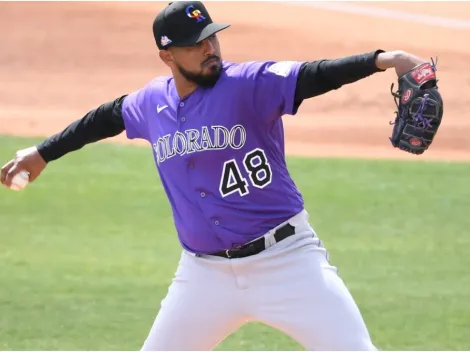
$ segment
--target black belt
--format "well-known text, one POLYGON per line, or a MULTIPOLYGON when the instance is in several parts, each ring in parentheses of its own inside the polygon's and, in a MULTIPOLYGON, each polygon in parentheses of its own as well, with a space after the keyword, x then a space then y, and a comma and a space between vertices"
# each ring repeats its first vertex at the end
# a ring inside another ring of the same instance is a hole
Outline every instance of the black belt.
MULTIPOLYGON (((266 249, 265 242, 265 238, 261 237, 254 241, 240 247, 231 249, 223 250, 217 252, 210 255, 217 256, 227 258, 241 258, 257 254, 261 252, 266 249)), ((289 224, 287 224, 280 228, 275 232, 274 237, 277 242, 281 241, 290 236, 295 234, 295 227, 289 224)))

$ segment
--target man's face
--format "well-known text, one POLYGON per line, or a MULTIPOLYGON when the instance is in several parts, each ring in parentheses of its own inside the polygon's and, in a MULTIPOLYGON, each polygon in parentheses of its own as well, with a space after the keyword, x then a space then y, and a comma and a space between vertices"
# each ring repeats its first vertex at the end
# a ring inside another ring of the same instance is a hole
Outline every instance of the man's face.
POLYGON ((219 42, 215 34, 193 46, 181 47, 172 47, 168 50, 171 55, 172 59, 169 65, 178 70, 186 79, 204 87, 211 87, 215 85, 222 71, 222 61, 219 42))

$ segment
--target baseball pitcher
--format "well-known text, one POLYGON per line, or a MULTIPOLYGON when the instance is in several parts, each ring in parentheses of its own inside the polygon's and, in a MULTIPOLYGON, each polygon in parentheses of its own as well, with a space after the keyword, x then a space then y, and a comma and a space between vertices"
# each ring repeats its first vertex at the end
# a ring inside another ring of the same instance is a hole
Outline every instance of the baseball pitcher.
POLYGON ((34 182, 48 164, 87 145, 125 132, 128 138, 146 140, 152 149, 155 165, 171 206, 177 235, 182 247, 182 254, 175 275, 141 350, 210 350, 248 321, 262 322, 287 334, 309 350, 376 350, 359 309, 347 288, 328 258, 327 251, 309 222, 302 195, 292 179, 286 166, 282 116, 296 115, 303 101, 392 68, 396 71, 399 89, 391 94, 398 105, 391 140, 392 147, 414 154, 421 154, 430 146, 442 119, 443 105, 438 89, 435 64, 405 52, 379 50, 332 60, 230 62, 223 60, 217 33, 230 25, 215 23, 203 3, 196 1, 178 1, 169 4, 154 20, 153 31, 161 62, 169 68, 171 75, 153 79, 144 87, 103 104, 40 144, 20 151, 1 170, 1 183, 10 188, 12 178, 22 170, 29 172, 30 181, 34 182))

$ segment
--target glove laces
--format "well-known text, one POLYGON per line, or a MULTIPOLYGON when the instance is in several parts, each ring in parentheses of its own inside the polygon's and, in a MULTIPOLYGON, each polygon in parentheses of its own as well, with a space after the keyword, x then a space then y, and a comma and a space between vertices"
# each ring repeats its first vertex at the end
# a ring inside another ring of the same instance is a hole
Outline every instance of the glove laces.
POLYGON ((417 126, 420 128, 424 129, 428 128, 432 128, 431 122, 433 118, 427 118, 423 117, 423 113, 425 109, 427 106, 427 102, 429 98, 429 93, 425 93, 418 109, 413 115, 412 118, 418 122, 417 126))

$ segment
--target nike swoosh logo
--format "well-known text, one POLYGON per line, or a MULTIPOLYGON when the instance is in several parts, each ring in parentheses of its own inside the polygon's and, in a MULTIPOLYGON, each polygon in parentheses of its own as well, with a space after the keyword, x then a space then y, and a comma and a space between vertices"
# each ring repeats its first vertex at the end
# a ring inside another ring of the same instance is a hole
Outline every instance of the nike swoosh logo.
POLYGON ((160 108, 160 105, 157 105, 157 112, 159 113, 164 110, 164 109, 168 107, 167 105, 161 106, 160 108))

